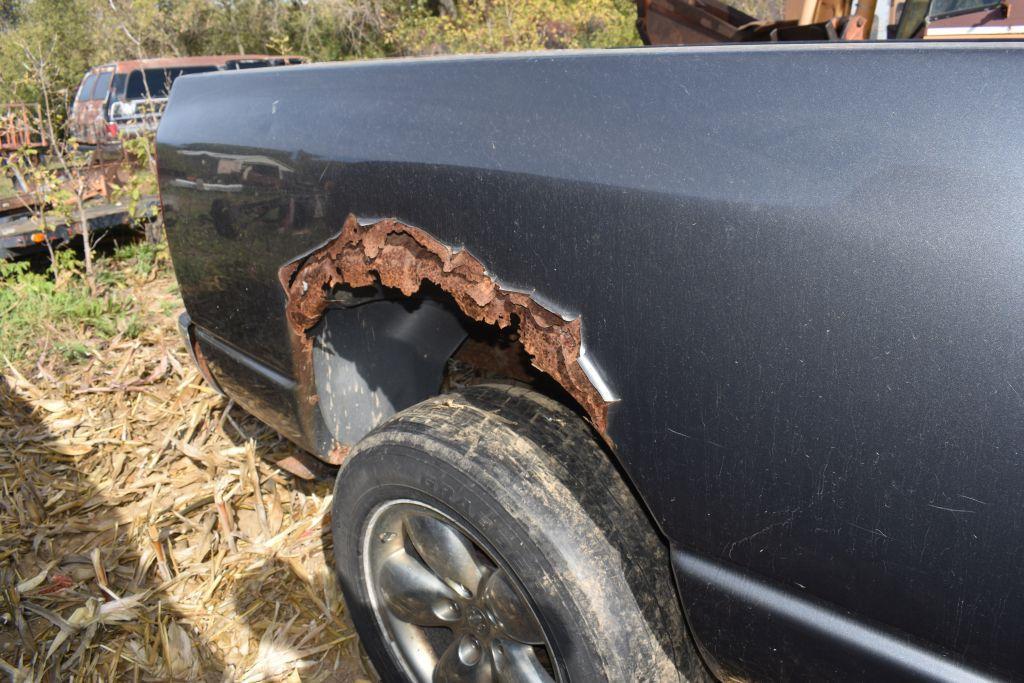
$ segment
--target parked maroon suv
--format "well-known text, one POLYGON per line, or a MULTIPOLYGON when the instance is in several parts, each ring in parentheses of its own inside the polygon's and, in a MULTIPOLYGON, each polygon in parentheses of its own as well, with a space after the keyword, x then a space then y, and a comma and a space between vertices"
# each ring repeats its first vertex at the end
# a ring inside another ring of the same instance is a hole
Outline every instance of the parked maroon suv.
POLYGON ((70 133, 84 146, 116 145, 120 136, 137 134, 155 129, 163 110, 173 81, 179 76, 196 73, 291 65, 305 63, 305 59, 297 56, 263 55, 222 55, 147 59, 115 62, 92 68, 84 77, 77 92, 70 117, 70 133))

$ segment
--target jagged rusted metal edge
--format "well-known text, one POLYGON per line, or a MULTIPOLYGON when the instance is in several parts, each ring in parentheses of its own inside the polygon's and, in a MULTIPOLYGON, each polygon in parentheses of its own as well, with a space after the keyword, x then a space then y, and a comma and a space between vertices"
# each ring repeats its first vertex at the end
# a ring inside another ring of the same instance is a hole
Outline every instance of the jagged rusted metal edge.
MULTIPOLYGON (((307 358, 313 345, 307 332, 320 321, 330 303, 330 294, 336 286, 345 285, 356 288, 378 284, 400 290, 406 297, 415 294, 426 281, 451 295, 459 309, 472 319, 504 329, 517 321, 519 337, 534 367, 550 376, 578 402, 599 432, 605 436, 609 399, 591 380, 580 361, 583 354, 580 318, 567 319, 540 304, 528 293, 503 289, 488 273, 483 264, 467 251, 452 249, 423 230, 389 218, 363 225, 355 215, 349 215, 339 235, 304 258, 285 265, 278 274, 287 297, 286 313, 289 326, 299 342, 297 351, 307 358)), ((308 358, 300 362, 308 366, 308 358)))

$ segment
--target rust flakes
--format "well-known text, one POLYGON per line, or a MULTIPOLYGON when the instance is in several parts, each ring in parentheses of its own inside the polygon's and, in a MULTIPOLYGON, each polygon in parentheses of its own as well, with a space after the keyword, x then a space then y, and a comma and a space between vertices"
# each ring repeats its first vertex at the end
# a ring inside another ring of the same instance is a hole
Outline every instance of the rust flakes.
POLYGON ((339 465, 343 463, 351 449, 350 445, 334 442, 332 447, 327 456, 326 461, 330 464, 335 465, 339 465))
POLYGON ((472 319, 506 330, 517 319, 520 339, 534 367, 552 377, 582 406, 599 432, 605 436, 608 406, 578 363, 581 349, 581 327, 579 319, 568 321, 537 303, 528 294, 503 290, 487 273, 482 263, 466 251, 454 251, 421 229, 388 218, 369 225, 361 225, 355 215, 349 215, 339 235, 303 260, 287 264, 279 270, 279 279, 287 295, 286 312, 289 326, 298 340, 300 368, 308 368, 312 342, 308 331, 319 322, 329 304, 329 297, 335 286, 344 285, 356 288, 377 284, 400 290, 406 297, 415 294, 424 281, 432 283, 452 296, 461 311, 472 319))

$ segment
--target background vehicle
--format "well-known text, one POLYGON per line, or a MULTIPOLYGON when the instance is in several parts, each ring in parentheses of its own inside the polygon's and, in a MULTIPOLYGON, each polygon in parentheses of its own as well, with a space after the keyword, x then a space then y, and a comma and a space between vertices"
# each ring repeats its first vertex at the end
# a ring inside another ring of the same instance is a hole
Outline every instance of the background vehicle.
POLYGON ((70 116, 69 130, 83 145, 92 146, 116 144, 120 134, 132 135, 155 130, 173 82, 180 75, 226 70, 234 70, 298 64, 305 61, 302 57, 271 55, 224 55, 212 56, 157 58, 116 62, 92 68, 83 78, 76 95, 70 116))
POLYGON ((1024 25, 1012 3, 983 0, 912 0, 905 2, 893 0, 889 5, 888 27, 873 27, 877 0, 865 0, 854 4, 853 0, 787 0, 783 5, 783 16, 779 20, 754 17, 720 0, 637 0, 639 32, 646 45, 701 44, 723 42, 864 40, 880 34, 896 39, 959 40, 1012 38, 1024 36, 1024 25))
POLYGON ((1022 410, 1024 314, 1022 146, 999 125, 1024 106, 1018 75, 1024 45, 919 43, 914 46, 860 43, 710 47, 370 62, 186 78, 177 82, 157 139, 168 242, 187 309, 182 325, 210 381, 313 455, 293 468, 309 476, 340 464, 333 517, 336 556, 350 609, 370 652, 384 672, 442 679, 505 666, 509 651, 540 678, 636 680, 669 678, 668 665, 729 680, 976 680, 1023 677, 1024 475, 1022 410), (289 172, 244 176, 242 158, 272 158, 289 172), (837 98, 820 82, 823 72, 854 96, 837 98), (680 605, 700 657, 695 656, 675 605, 680 605))

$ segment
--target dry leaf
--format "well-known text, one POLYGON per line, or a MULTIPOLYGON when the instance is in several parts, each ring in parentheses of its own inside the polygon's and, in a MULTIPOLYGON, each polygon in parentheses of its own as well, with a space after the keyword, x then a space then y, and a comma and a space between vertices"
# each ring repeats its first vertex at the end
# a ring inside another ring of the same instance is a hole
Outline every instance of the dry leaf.
POLYGON ((39 348, 51 350, 16 366, 0 357, 0 561, 22 580, 5 582, 26 628, 25 637, 0 638, 0 678, 29 683, 46 675, 55 680, 301 680, 356 680, 366 676, 359 659, 321 536, 331 500, 331 482, 299 483, 263 458, 289 456, 295 449, 270 429, 203 385, 179 339, 175 316, 165 313, 181 306, 165 256, 161 271, 151 281, 138 280, 129 293, 142 329, 138 339, 103 339, 89 330, 75 331, 91 353, 85 361, 64 363, 51 351, 62 338, 40 339, 39 348))

